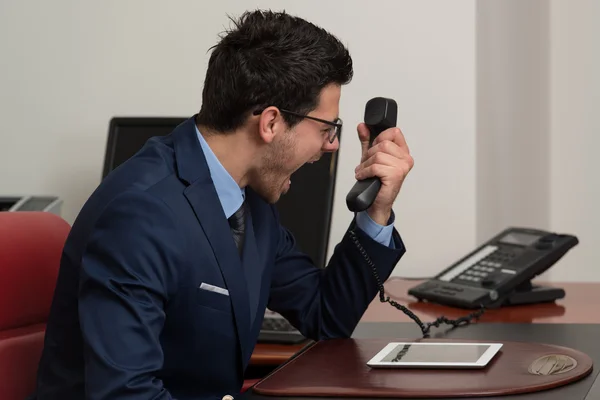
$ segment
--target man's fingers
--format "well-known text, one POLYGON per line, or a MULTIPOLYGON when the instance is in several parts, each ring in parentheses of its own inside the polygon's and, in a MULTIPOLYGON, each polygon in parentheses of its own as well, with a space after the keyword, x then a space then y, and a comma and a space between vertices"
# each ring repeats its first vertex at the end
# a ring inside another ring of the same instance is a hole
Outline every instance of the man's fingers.
POLYGON ((395 127, 394 128, 390 128, 384 131, 377 136, 372 144, 374 145, 383 141, 387 140, 392 141, 400 147, 405 148, 408 150, 408 146, 406 142, 405 138, 402 132, 399 128, 395 127))
POLYGON ((368 128, 365 123, 360 123, 357 128, 359 139, 361 143, 361 161, 365 160, 367 156, 367 152, 369 148, 370 136, 370 132, 368 128))
POLYGON ((398 169, 407 172, 411 170, 414 164, 414 160, 409 154, 402 151, 403 155, 400 158, 390 154, 379 151, 369 157, 355 168, 355 173, 356 179, 363 179, 369 176, 364 176, 364 171, 367 170, 372 171, 372 166, 381 165, 379 166, 389 167, 393 169, 398 169))
POLYGON ((367 158, 371 157, 375 154, 379 152, 385 153, 389 154, 398 158, 402 158, 404 156, 408 154, 407 151, 399 146, 394 142, 390 140, 385 140, 375 144, 368 150, 367 154, 367 158))
POLYGON ((372 164, 364 168, 361 168, 355 175, 356 180, 361 180, 376 176, 381 178, 392 173, 395 167, 389 165, 377 164, 372 164))
POLYGON ((398 164, 398 158, 386 153, 379 152, 369 157, 358 166, 356 170, 367 167, 373 164, 377 164, 388 165, 392 166, 398 164))

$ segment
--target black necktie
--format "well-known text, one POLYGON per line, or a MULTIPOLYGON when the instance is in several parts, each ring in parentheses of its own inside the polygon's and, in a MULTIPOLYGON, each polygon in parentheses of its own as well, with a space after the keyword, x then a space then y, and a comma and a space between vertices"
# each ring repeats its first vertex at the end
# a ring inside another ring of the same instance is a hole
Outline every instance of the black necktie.
POLYGON ((245 202, 243 202, 239 209, 230 217, 228 219, 229 223, 233 236, 234 240, 239 252, 241 253, 243 247, 245 230, 245 202))

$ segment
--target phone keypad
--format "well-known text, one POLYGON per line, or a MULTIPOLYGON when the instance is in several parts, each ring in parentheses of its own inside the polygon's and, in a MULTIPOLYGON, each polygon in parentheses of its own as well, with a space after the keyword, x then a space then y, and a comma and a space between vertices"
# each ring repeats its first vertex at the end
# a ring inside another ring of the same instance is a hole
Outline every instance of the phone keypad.
POLYGON ((498 249, 477 262, 465 270, 459 275, 455 277, 452 281, 464 284, 472 284, 479 286, 481 281, 482 281, 491 274, 504 267, 518 256, 518 252, 510 251, 503 249, 498 249))

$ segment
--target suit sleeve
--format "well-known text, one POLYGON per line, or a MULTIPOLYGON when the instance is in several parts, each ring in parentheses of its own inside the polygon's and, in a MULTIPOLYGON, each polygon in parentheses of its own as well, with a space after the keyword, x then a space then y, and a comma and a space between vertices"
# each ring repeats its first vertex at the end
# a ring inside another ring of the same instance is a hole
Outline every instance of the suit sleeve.
POLYGON ((85 352, 86 399, 94 400, 173 399, 154 374, 162 367, 163 357, 159 338, 165 319, 164 305, 169 296, 170 287, 175 280, 175 267, 182 262, 182 252, 178 247, 183 242, 175 225, 175 219, 169 208, 157 198, 143 192, 125 194, 110 203, 97 221, 83 255, 79 291, 79 313, 85 352))
POLYGON ((358 227, 354 219, 342 240, 336 247, 327 267, 323 269, 316 267, 310 258, 297 248, 293 235, 284 226, 279 226, 278 248, 272 281, 268 308, 286 317, 304 336, 316 340, 340 337, 350 337, 365 311, 377 294, 379 289, 373 269, 367 262, 355 242, 356 240, 369 257, 382 283, 388 278, 399 260, 405 252, 405 247, 397 231, 394 229, 392 235, 393 246, 386 246, 376 241, 358 227))

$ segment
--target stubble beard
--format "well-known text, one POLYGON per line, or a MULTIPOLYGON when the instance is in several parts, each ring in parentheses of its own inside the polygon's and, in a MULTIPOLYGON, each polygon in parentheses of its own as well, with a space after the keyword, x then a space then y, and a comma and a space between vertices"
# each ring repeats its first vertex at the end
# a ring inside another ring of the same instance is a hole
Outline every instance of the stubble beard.
POLYGON ((295 169, 290 170, 289 166, 295 152, 296 144, 293 138, 292 132, 287 132, 285 137, 276 142, 272 143, 270 151, 263 156, 262 168, 257 173, 254 180, 256 183, 253 188, 266 202, 273 204, 277 202, 283 193, 283 188, 289 176, 295 169))

